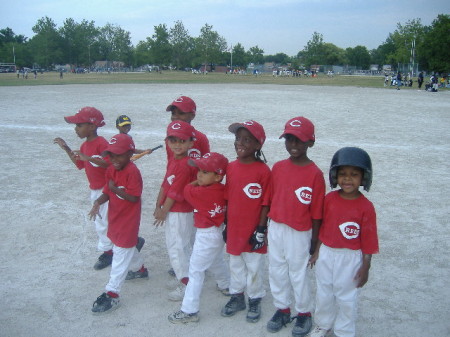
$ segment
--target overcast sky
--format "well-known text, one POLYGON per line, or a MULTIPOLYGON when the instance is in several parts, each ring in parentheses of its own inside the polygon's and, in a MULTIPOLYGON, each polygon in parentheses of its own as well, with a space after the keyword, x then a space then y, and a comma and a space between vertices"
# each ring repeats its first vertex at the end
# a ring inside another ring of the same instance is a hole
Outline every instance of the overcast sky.
POLYGON ((72 18, 78 23, 84 19, 95 22, 95 26, 103 26, 107 23, 116 24, 130 33, 134 45, 154 33, 154 26, 165 23, 170 30, 176 20, 181 20, 191 36, 196 37, 200 35, 200 28, 208 24, 231 44, 241 43, 247 51, 252 46, 261 47, 266 55, 282 52, 292 57, 302 50, 315 32, 322 34, 325 42, 332 43, 341 48, 354 47, 358 45, 366 46, 369 50, 377 47, 385 41, 389 34, 395 31, 397 23, 406 24, 408 20, 420 18, 423 25, 430 25, 438 14, 450 14, 450 0, 260 0, 90 0, 2 0, 0 8, 0 29, 10 27, 15 33, 30 38, 34 35, 32 28, 40 18, 47 16, 53 20, 59 29, 67 18, 72 18))

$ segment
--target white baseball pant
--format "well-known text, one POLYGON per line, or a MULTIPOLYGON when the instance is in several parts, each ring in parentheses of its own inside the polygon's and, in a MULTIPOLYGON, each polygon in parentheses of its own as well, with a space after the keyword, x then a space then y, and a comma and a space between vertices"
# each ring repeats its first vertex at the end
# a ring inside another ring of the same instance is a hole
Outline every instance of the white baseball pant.
POLYGON ((246 288, 247 294, 250 299, 263 298, 266 294, 264 287, 262 273, 263 275, 265 254, 253 253, 244 252, 237 256, 235 255, 230 255, 230 272, 231 276, 230 281, 230 293, 233 294, 243 293, 246 288))
POLYGON ((320 248, 319 256, 315 266, 317 287, 316 300, 315 323, 320 327, 328 330, 332 328, 334 323, 334 334, 339 337, 354 337, 356 332, 357 305, 357 301, 359 290, 356 286, 356 282, 354 278, 362 263, 362 254, 360 250, 340 249, 335 249, 322 244, 320 248))
MULTIPOLYGON (((100 216, 97 215, 94 221, 95 225, 95 229, 97 233, 98 237, 98 242, 97 249, 102 252, 111 250, 113 248, 113 244, 107 236, 108 226, 108 206, 109 202, 100 205, 99 212, 100 216)), ((102 188, 97 190, 90 190, 90 198, 92 205, 102 194, 102 188)))
POLYGON ((269 281, 273 299, 274 306, 278 309, 283 309, 290 308, 291 302, 291 286, 293 290, 295 302, 295 310, 299 313, 304 313, 311 312, 312 308, 311 287, 310 281, 308 275, 308 263, 310 255, 309 252, 311 241, 312 231, 298 231, 287 225, 270 220, 268 231, 269 259, 269 281))
POLYGON ((143 259, 136 247, 128 248, 124 248, 113 245, 113 257, 111 267, 110 278, 108 283, 105 288, 107 292, 110 291, 119 294, 124 281, 127 275, 128 271, 138 271, 143 265, 143 259))
POLYGON ((178 280, 188 277, 189 271, 189 262, 192 250, 192 244, 193 242, 192 237, 194 237, 195 233, 194 221, 192 212, 185 213, 177 212, 168 212, 165 223, 165 232, 166 242, 170 263, 175 273, 178 280))
POLYGON ((222 289, 229 288, 230 280, 230 276, 229 269, 224 259, 224 243, 222 235, 223 226, 218 227, 214 226, 209 228, 197 228, 194 245, 190 261, 189 270, 189 281, 186 288, 181 308, 184 313, 197 313, 199 310, 201 292, 207 268, 212 274, 219 288, 222 289))

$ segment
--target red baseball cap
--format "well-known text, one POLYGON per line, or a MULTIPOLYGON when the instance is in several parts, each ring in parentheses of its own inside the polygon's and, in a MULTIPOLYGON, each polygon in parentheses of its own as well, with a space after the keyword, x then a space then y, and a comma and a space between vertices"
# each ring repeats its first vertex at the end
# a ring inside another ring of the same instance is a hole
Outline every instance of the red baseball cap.
POLYGON ((262 145, 264 144, 266 138, 264 129, 262 125, 255 121, 251 120, 240 123, 234 123, 229 126, 229 131, 235 134, 239 128, 245 128, 256 138, 258 142, 262 145))
POLYGON ((166 109, 166 111, 171 111, 172 107, 176 107, 182 111, 182 112, 187 113, 192 112, 195 116, 196 112, 196 105, 194 101, 190 98, 186 96, 180 96, 171 103, 166 109))
POLYGON ((167 130, 167 137, 173 136, 181 139, 184 140, 194 139, 195 137, 195 131, 194 127, 190 125, 190 124, 183 121, 173 121, 168 125, 167 130))
POLYGON ((75 114, 76 115, 64 117, 64 118, 67 123, 77 124, 86 123, 90 123, 96 125, 97 127, 101 127, 105 125, 103 114, 97 109, 93 107, 83 107, 75 114))
POLYGON ((132 139, 133 138, 126 134, 117 134, 110 139, 107 148, 103 152, 102 154, 114 153, 119 155, 131 150, 134 154, 135 150, 135 145, 132 139))
POLYGON ((301 141, 306 142, 310 140, 315 141, 314 125, 310 120, 304 117, 294 117, 288 121, 285 125, 285 129, 283 133, 279 138, 283 137, 287 134, 293 135, 301 140, 301 141))
POLYGON ((202 170, 209 172, 214 172, 220 175, 225 176, 228 163, 227 158, 221 154, 215 152, 211 152, 207 153, 201 157, 196 159, 189 159, 189 165, 197 167, 202 170))

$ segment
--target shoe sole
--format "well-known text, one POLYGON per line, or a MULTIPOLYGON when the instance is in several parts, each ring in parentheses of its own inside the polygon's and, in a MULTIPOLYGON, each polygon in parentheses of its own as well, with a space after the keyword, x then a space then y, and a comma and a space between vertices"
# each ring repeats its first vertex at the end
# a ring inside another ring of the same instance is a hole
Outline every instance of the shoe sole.
POLYGON ((226 317, 230 317, 234 316, 237 312, 246 310, 246 307, 245 307, 241 309, 238 309, 235 311, 229 314, 227 314, 222 311, 221 312, 221 316, 226 317))
POLYGON ((110 309, 106 311, 97 312, 99 311, 97 311, 95 312, 91 310, 92 314, 96 316, 103 315, 110 313, 114 311, 120 306, 120 301, 118 304, 114 306, 110 309))
POLYGON ((174 324, 182 324, 195 323, 199 322, 199 317, 195 318, 197 319, 182 320, 184 321, 180 320, 171 320, 169 317, 169 322, 173 323, 174 324))
POLYGON ((246 317, 246 321, 250 323, 257 323, 260 319, 260 317, 256 318, 252 318, 246 317))

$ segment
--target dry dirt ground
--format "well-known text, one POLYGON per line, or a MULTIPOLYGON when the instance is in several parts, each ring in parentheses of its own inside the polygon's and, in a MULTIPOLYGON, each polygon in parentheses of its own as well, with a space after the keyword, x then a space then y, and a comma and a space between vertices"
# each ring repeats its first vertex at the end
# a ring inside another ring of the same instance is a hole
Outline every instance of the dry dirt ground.
MULTIPOLYGON (((220 309, 228 301, 215 288, 213 280, 207 277, 201 302, 200 320, 199 324, 175 325, 168 322, 167 315, 179 308, 179 303, 167 301, 168 264, 163 229, 153 227, 152 215, 156 197, 165 169, 165 149, 137 161, 144 179, 143 210, 141 234, 147 240, 142 252, 150 274, 149 280, 134 280, 123 285, 120 309, 102 316, 91 315, 91 304, 102 293, 109 276, 109 269, 94 271, 93 265, 97 257, 95 232, 86 215, 90 209, 85 172, 77 171, 66 155, 51 141, 58 136, 64 138, 74 150, 81 144, 71 125, 64 123, 63 116, 74 114, 82 106, 95 106, 104 113, 107 124, 98 133, 107 138, 115 134, 114 121, 119 114, 128 114, 134 123, 131 133, 139 149, 162 145, 169 116, 165 109, 173 99, 182 94, 190 96, 197 102, 198 112, 193 124, 208 135, 213 150, 234 159, 233 136, 226 129, 233 122, 255 119, 264 125, 268 138, 263 149, 270 165, 287 157, 283 141, 278 139, 288 118, 300 115, 308 117, 315 123, 317 140, 309 155, 327 175, 330 160, 334 152, 343 146, 359 146, 368 151, 373 160, 374 184, 368 195, 377 208, 380 254, 374 256, 369 282, 361 291, 359 304, 358 335, 366 337, 425 336, 450 336, 449 202, 450 182, 450 92, 429 93, 425 91, 336 87, 210 84, 206 85, 170 84, 146 85, 73 85, 0 88, 1 189, 0 194, 2 209, 0 232, 2 238, 0 274, 0 336, 7 336, 227 336, 290 336, 292 324, 275 334, 266 333, 266 324, 274 312, 269 285, 266 279, 268 294, 262 304, 262 319, 253 325, 245 321, 245 311, 227 319, 220 316, 220 309)), ((314 282, 314 269, 310 276, 314 282)))

